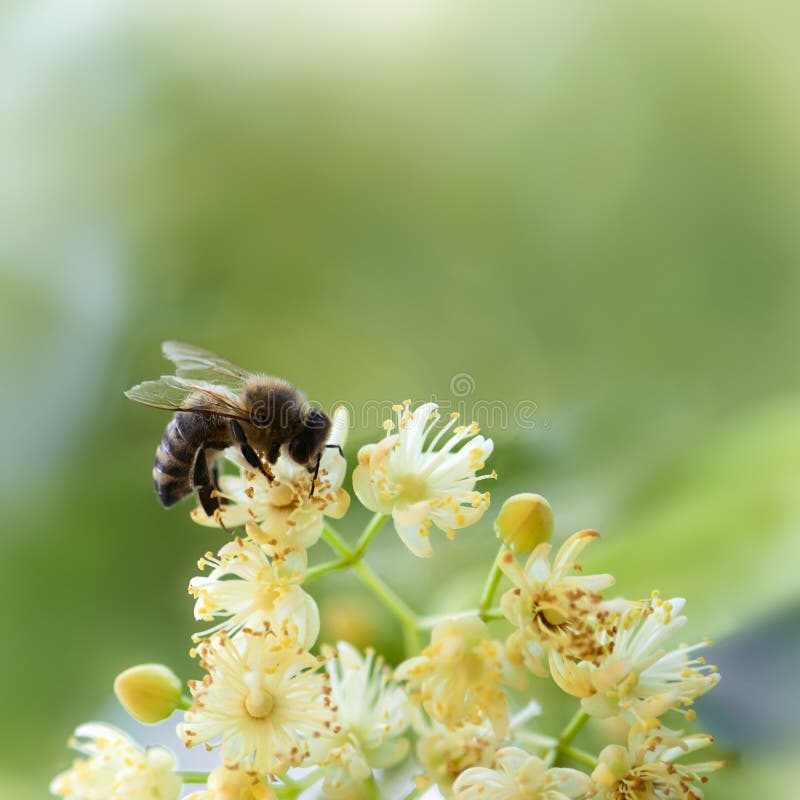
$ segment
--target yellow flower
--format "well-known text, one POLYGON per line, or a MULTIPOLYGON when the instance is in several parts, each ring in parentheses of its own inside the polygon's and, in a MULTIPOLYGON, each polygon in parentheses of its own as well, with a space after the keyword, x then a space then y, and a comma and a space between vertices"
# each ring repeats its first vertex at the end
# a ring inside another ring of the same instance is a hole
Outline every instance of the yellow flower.
POLYGON ((548 769, 543 760, 516 747, 506 747, 497 752, 494 767, 473 767, 463 772, 454 783, 453 789, 456 800, 567 800, 584 797, 591 788, 591 780, 584 774, 574 769, 554 768, 548 769))
POLYGON ((64 797, 80 799, 109 798, 113 800, 176 800, 181 790, 181 779, 175 772, 176 762, 172 753, 161 747, 152 747, 142 751, 124 732, 103 723, 87 723, 78 727, 69 745, 87 757, 75 761, 70 769, 55 777, 50 785, 50 793, 64 797))
POLYGON ((203 680, 188 683, 195 701, 177 732, 188 746, 219 739, 225 765, 242 763, 248 769, 262 773, 280 773, 301 763, 309 753, 308 742, 310 738, 329 733, 334 716, 327 676, 317 672, 323 661, 306 652, 288 632, 258 632, 244 630, 233 639, 221 632, 202 642, 198 649, 201 663, 208 673, 203 680))
POLYGON ((453 428, 457 420, 455 413, 426 447, 428 437, 439 418, 436 403, 423 403, 412 414, 409 401, 394 407, 397 417, 397 432, 393 434, 394 422, 385 422, 386 437, 378 443, 364 446, 359 452, 358 465, 353 474, 353 488, 362 504, 373 511, 392 515, 396 531, 411 552, 420 557, 429 557, 433 552, 429 539, 431 524, 435 525, 453 539, 455 530, 475 524, 489 506, 489 494, 475 491, 475 482, 495 475, 476 475, 493 450, 492 440, 479 435, 477 425, 455 427, 452 434, 439 449, 435 449, 446 432, 453 428), (453 449, 463 442, 459 450, 453 449))
POLYGON ((595 531, 585 530, 574 534, 562 544, 551 567, 549 557, 552 546, 548 543, 539 544, 530 555, 523 570, 511 551, 505 551, 500 560, 500 567, 515 587, 502 596, 501 609, 510 623, 519 629, 508 638, 506 647, 510 660, 515 663, 524 662, 532 672, 542 677, 547 677, 547 654, 552 651, 563 654, 565 658, 576 658, 597 662, 606 654, 607 644, 598 636, 599 632, 611 628, 615 615, 599 593, 614 583, 612 575, 577 575, 569 573, 579 568, 575 560, 588 543, 600 535, 595 531))
POLYGON ((682 733, 660 728, 646 732, 643 726, 635 724, 631 729, 627 748, 617 745, 608 746, 600 753, 597 766, 592 773, 594 788, 586 797, 598 800, 702 800, 703 793, 699 786, 707 782, 707 775, 721 768, 724 764, 718 761, 689 764, 681 764, 675 760, 713 743, 712 737, 703 734, 684 737, 682 733))
POLYGON ((304 559, 296 553, 289 553, 286 558, 271 560, 259 544, 249 539, 237 538, 221 547, 217 558, 208 552, 197 564, 201 569, 210 564, 213 568, 209 575, 195 577, 190 582, 189 591, 196 599, 194 612, 196 619, 210 621, 216 618, 223 618, 218 624, 196 636, 195 640, 223 629, 233 635, 244 627, 257 630, 269 627, 279 630, 287 626, 291 628, 299 644, 306 649, 312 648, 319 631, 319 613, 315 600, 300 587, 305 569, 304 559))
POLYGON ((480 725, 469 723, 454 727, 446 727, 438 722, 421 732, 416 749, 417 759, 425 771, 425 778, 434 783, 446 798, 452 797, 453 783, 461 773, 471 767, 480 766, 490 766, 494 764, 495 755, 503 743, 488 723, 480 725))
POLYGON ((213 770, 209 776, 206 790, 194 792, 186 796, 185 800, 275 800, 276 796, 265 777, 249 771, 237 765, 233 766, 222 765, 213 770))
MULTIPOLYGON (((270 554, 284 555, 287 550, 303 551, 315 544, 321 536, 324 516, 340 519, 349 507, 350 497, 341 486, 346 474, 346 462, 335 447, 326 448, 323 455, 316 489, 311 497, 312 477, 305 466, 299 465, 283 452, 272 467, 273 479, 269 479, 246 462, 238 447, 225 449, 225 457, 239 468, 239 475, 221 475, 219 479, 219 495, 224 502, 217 514, 209 518, 199 506, 191 511, 192 520, 202 525, 217 526, 220 522, 227 528, 246 525, 249 537, 263 544, 270 554)), ((330 444, 344 446, 348 427, 348 413, 344 407, 338 407, 334 414, 330 444)))
POLYGON ((556 654, 551 655, 551 671, 553 678, 565 692, 582 698, 581 703, 586 712, 598 717, 608 717, 621 714, 631 721, 639 721, 652 726, 660 715, 672 708, 692 719, 695 714, 690 707, 696 698, 711 689, 720 679, 715 667, 706 664, 702 657, 692 658, 693 651, 709 645, 708 641, 690 645, 681 645, 670 652, 663 648, 664 642, 687 622, 687 618, 680 613, 686 601, 681 597, 662 601, 655 592, 649 601, 631 606, 621 615, 616 634, 602 634, 610 645, 608 654, 598 663, 576 662, 556 654))
POLYGON ((395 678, 406 682, 413 702, 421 702, 424 709, 433 719, 448 725, 453 725, 468 721, 478 723, 488 718, 500 736, 505 735, 508 729, 508 700, 500 685, 503 672, 503 649, 501 643, 491 639, 487 625, 474 616, 440 622, 432 631, 430 644, 421 654, 402 663, 395 671, 395 678))

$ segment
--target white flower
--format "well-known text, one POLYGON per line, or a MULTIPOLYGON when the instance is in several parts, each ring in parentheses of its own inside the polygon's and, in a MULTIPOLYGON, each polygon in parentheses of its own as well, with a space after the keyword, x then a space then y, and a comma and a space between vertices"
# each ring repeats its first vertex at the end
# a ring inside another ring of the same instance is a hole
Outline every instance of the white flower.
POLYGON ((493 450, 492 440, 479 435, 477 425, 457 426, 439 450, 435 449, 446 432, 455 426, 458 417, 455 413, 426 447, 426 441, 439 418, 436 403, 423 403, 412 414, 409 401, 394 407, 397 417, 397 432, 393 434, 394 422, 385 422, 386 437, 378 443, 362 446, 358 456, 359 463, 353 474, 353 487, 362 504, 373 511, 392 515, 396 531, 411 552, 420 557, 430 556, 433 552, 429 539, 431 524, 435 525, 453 539, 455 530, 471 525, 479 520, 489 505, 489 494, 475 491, 475 482, 495 475, 476 475, 493 450), (462 442, 466 442, 459 450, 453 449, 462 442))
POLYGON ((270 627, 280 630, 288 625, 294 631, 296 640, 306 649, 312 648, 319 632, 319 613, 315 601, 300 587, 305 567, 304 560, 297 553, 289 553, 285 559, 275 558, 272 562, 260 545, 248 539, 236 538, 222 547, 217 558, 208 552, 197 564, 201 570, 208 564, 214 567, 208 576, 197 576, 190 581, 189 591, 196 599, 194 613, 196 619, 210 621, 215 618, 224 618, 218 624, 198 635, 196 639, 224 629, 232 636, 244 627, 259 630, 270 627))
POLYGON ((202 642, 198 649, 202 666, 209 672, 202 681, 190 681, 189 685, 195 702, 177 731, 187 746, 220 739, 223 762, 228 765, 243 763, 246 768, 262 773, 279 773, 302 762, 308 754, 308 738, 328 733, 335 709, 331 707, 327 676, 316 672, 323 662, 307 652, 286 632, 279 634, 275 631, 257 632, 244 630, 233 639, 221 632, 202 642))
POLYGON ((327 665, 333 702, 338 709, 332 738, 318 739, 312 745, 312 760, 326 768, 323 789, 329 796, 354 795, 352 783, 359 785, 369 778, 374 768, 386 768, 401 762, 409 750, 409 740, 402 736, 409 724, 410 709, 406 693, 391 680, 380 659, 376 659, 372 650, 363 655, 345 641, 337 645, 336 658, 329 658, 327 665))
POLYGON ((176 762, 174 755, 163 747, 150 747, 145 751, 143 760, 127 764, 120 772, 117 777, 114 800, 171 800, 179 795, 181 779, 175 772, 176 762))
POLYGON ((87 723, 78 727, 69 745, 86 756, 75 761, 70 769, 55 777, 49 786, 52 794, 79 800, 175 800, 180 793, 181 779, 174 771, 176 764, 174 756, 166 748, 154 747, 142 750, 124 733, 111 726, 100 723, 87 723))
POLYGON ((686 601, 680 597, 662 601, 655 592, 650 600, 628 608, 619 620, 619 631, 608 635, 614 649, 598 665, 584 661, 577 663, 556 654, 551 655, 551 671, 553 678, 564 691, 582 698, 581 702, 585 712, 598 717, 608 717, 621 714, 631 721, 641 721, 652 726, 657 717, 671 709, 677 710, 689 719, 695 716, 690 707, 695 699, 713 687, 720 679, 715 667, 707 665, 702 657, 693 658, 690 653, 711 643, 707 641, 690 646, 684 644, 669 652, 663 648, 664 642, 687 622, 687 618, 679 614, 686 601))
POLYGON ((591 787, 591 780, 584 774, 574 769, 548 768, 542 760, 516 747, 508 747, 497 751, 495 768, 473 767, 463 772, 454 783, 453 789, 456 800, 568 800, 585 796, 591 787))
POLYGON ((447 727, 439 723, 422 728, 416 750, 417 759, 425 771, 425 777, 436 785, 445 798, 452 797, 453 783, 462 772, 473 766, 490 766, 494 763, 495 755, 504 743, 496 734, 489 723, 478 725, 468 723, 455 727, 447 727))
POLYGON ((639 723, 631 727, 627 749, 618 745, 611 745, 603 749, 591 777, 595 785, 593 791, 586 797, 599 800, 702 800, 703 793, 699 786, 707 782, 707 775, 723 767, 723 762, 706 762, 690 764, 675 763, 677 759, 713 743, 712 737, 703 734, 684 737, 682 733, 660 728, 647 732, 639 723))
POLYGON ((519 629, 508 638, 507 649, 510 659, 516 663, 523 661, 530 670, 541 677, 547 677, 547 654, 552 651, 563 654, 566 658, 578 658, 597 663, 607 650, 609 642, 599 634, 611 627, 616 616, 612 611, 612 605, 605 602, 599 593, 614 583, 613 577, 607 574, 591 575, 569 574, 578 567, 574 561, 588 543, 600 535, 595 531, 585 530, 572 535, 561 545, 551 567, 550 558, 551 544, 539 544, 530 555, 523 569, 509 550, 500 559, 500 568, 515 586, 502 596, 501 609, 510 623, 519 629))
POLYGON ((186 796, 185 800, 275 800, 276 795, 264 777, 243 768, 238 765, 232 766, 223 765, 214 769, 209 776, 206 790, 194 792, 186 796))
MULTIPOLYGON (((349 507, 349 495, 341 486, 346 474, 346 461, 335 447, 326 448, 322 457, 318 482, 311 497, 312 477, 306 467, 298 464, 283 451, 272 468, 272 481, 246 462, 237 446, 224 450, 225 457, 239 468, 240 475, 221 475, 219 479, 219 496, 224 500, 218 512, 209 518, 199 506, 191 511, 192 519, 202 525, 217 526, 220 522, 227 528, 246 525, 249 536, 266 547, 269 553, 282 555, 288 550, 303 551, 315 544, 321 536, 324 516, 340 519, 349 507)), ((329 444, 344 446, 349 423, 347 409, 339 406, 334 414, 329 444)))
POLYGON ((426 712, 434 719, 445 724, 452 725, 468 721, 478 723, 488 718, 500 736, 508 732, 508 699, 499 684, 503 675, 503 649, 501 643, 491 639, 488 627, 477 617, 464 617, 440 622, 432 631, 430 644, 421 654, 402 663, 395 672, 395 678, 407 682, 412 701, 421 702, 426 712))

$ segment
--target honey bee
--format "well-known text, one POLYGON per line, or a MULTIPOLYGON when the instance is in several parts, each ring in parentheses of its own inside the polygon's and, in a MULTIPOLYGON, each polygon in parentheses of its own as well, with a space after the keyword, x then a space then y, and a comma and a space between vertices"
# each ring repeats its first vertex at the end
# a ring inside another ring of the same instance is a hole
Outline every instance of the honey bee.
POLYGON ((238 446, 247 463, 264 474, 270 482, 274 479, 269 465, 275 464, 283 448, 290 458, 313 474, 309 497, 313 494, 323 452, 326 447, 341 447, 326 444, 332 422, 324 412, 310 407, 304 394, 296 387, 282 379, 262 374, 252 374, 220 356, 195 346, 174 342, 164 342, 162 354, 176 365, 175 374, 138 384, 124 393, 127 397, 142 404, 175 412, 158 445, 152 474, 157 497, 164 507, 169 508, 196 490, 205 514, 212 516, 219 508, 217 455, 228 446, 238 446))

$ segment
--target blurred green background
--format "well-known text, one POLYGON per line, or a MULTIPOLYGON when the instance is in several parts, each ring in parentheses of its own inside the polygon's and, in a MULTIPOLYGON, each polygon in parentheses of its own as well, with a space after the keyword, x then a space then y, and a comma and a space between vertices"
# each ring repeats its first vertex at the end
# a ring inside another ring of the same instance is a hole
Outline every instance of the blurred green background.
MULTIPOLYGON (((800 325, 800 54, 796 38, 800 9, 791 3, 534 3, 528 4, 338 3, 286 7, 263 4, 53 2, 0 3, 0 316, 5 456, 0 467, 3 530, 0 797, 44 798, 49 777, 68 763, 64 742, 76 723, 101 716, 133 729, 109 693, 114 674, 133 663, 157 659, 190 676, 188 637, 196 628, 186 587, 198 556, 221 538, 190 523, 185 507, 167 514, 155 503, 150 476, 153 452, 168 416, 125 401, 122 389, 167 369, 158 352, 163 338, 182 339, 217 350, 249 368, 289 377, 323 404, 452 397, 451 378, 467 372, 475 388, 463 401, 535 402, 534 426, 494 425, 495 508, 515 490, 541 491, 556 508, 558 539, 583 526, 603 532, 583 566, 615 572, 620 593, 686 594, 690 638, 709 634, 724 681, 698 705, 700 727, 712 730, 730 766, 707 787, 709 800, 781 796, 800 779, 798 751, 800 400, 797 347, 800 325)), ((438 558, 417 562, 386 527, 370 554, 371 563, 416 604, 432 611, 474 604, 496 545, 488 519, 451 542, 435 541, 438 558)), ((397 629, 348 579, 333 575, 313 587, 323 606, 326 638, 376 639, 390 658, 399 653, 397 629)), ((545 705, 544 726, 561 722, 573 711, 540 681, 531 687, 545 705)), ((349 458, 379 431, 356 426, 347 444, 349 458)), ((342 528, 354 532, 365 517, 355 505, 342 528)))

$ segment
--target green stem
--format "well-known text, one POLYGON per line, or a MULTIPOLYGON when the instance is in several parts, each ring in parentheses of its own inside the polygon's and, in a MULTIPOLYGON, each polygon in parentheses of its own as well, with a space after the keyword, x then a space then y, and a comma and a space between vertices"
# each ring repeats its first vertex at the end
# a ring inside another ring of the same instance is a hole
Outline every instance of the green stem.
POLYGON ((305 790, 321 780, 323 776, 323 769, 316 769, 300 779, 295 780, 284 774, 279 777, 283 785, 271 785, 272 790, 277 797, 286 800, 294 800, 302 794, 305 790))
POLYGON ((364 783, 364 787, 370 800, 380 800, 380 791, 373 773, 364 783))
POLYGON ((279 776, 281 781, 285 787, 294 790, 297 794, 301 791, 300 787, 297 781, 292 779, 288 774, 284 773, 279 776))
MULTIPOLYGON (((352 551, 340 535, 334 530, 326 525, 323 531, 323 536, 328 544, 336 551, 365 585, 372 590, 378 599, 399 622, 403 628, 406 651, 410 655, 419 651, 418 631, 418 618, 416 614, 375 572, 352 551)), ((373 530, 369 538, 373 537, 379 526, 378 522, 374 519, 367 530, 373 530)))
POLYGON ((363 562, 359 561, 352 564, 352 568, 362 581, 366 585, 371 589, 386 608, 404 625, 410 625, 416 628, 417 624, 417 616, 394 591, 388 586, 383 581, 370 567, 363 562))
POLYGON ((378 532, 388 517, 384 514, 380 513, 376 513, 365 528, 357 543, 353 552, 354 559, 360 559, 363 555, 371 541, 378 532))
POLYGON ((346 542, 330 525, 326 524, 323 529, 323 537, 332 549, 340 555, 343 560, 351 560, 354 554, 346 542))
POLYGON ((555 747, 550 750, 545 760, 548 767, 554 766, 560 755, 565 754, 565 749, 569 747, 572 741, 589 718, 588 714, 579 708, 564 728, 555 747))
POLYGON ((349 560, 342 558, 316 565, 308 569, 303 580, 304 583, 307 583, 326 574, 345 568, 349 564, 349 560))
POLYGON ((482 593, 479 608, 481 618, 488 610, 492 604, 493 598, 502 575, 500 568, 500 561, 506 549, 504 545, 501 545, 488 576, 482 593))
POLYGON ((561 754, 567 757, 592 769, 594 769, 597 765, 597 757, 583 750, 569 746, 561 748, 561 754))
POLYGON ((297 781, 296 782, 297 787, 304 790, 322 780, 324 771, 320 768, 314 770, 297 781))
POLYGON ((565 747, 569 746, 577 734, 589 718, 589 715, 581 707, 573 716, 561 734, 559 741, 560 747, 565 747))
POLYGON ((410 657, 418 654, 421 649, 421 645, 416 624, 412 625, 403 625, 404 645, 404 650, 407 657, 410 657))
POLYGON ((351 550, 349 546, 345 541, 336 531, 329 527, 325 529, 324 534, 326 541, 342 557, 337 559, 314 566, 308 569, 304 578, 304 584, 326 574, 343 569, 361 559, 369 544, 377 533, 387 517, 382 514, 375 514, 357 542, 355 549, 351 550))
POLYGON ((178 774, 183 783, 202 784, 206 783, 210 774, 206 772, 179 772, 178 774))
POLYGON ((381 579, 368 565, 359 561, 352 565, 353 571, 357 574, 364 584, 371 588, 383 605, 404 625, 417 626, 417 619, 415 614, 395 592, 388 586, 381 579))
POLYGON ((186 695, 182 695, 177 705, 177 709, 182 710, 188 710, 192 707, 193 703, 193 697, 186 695))

